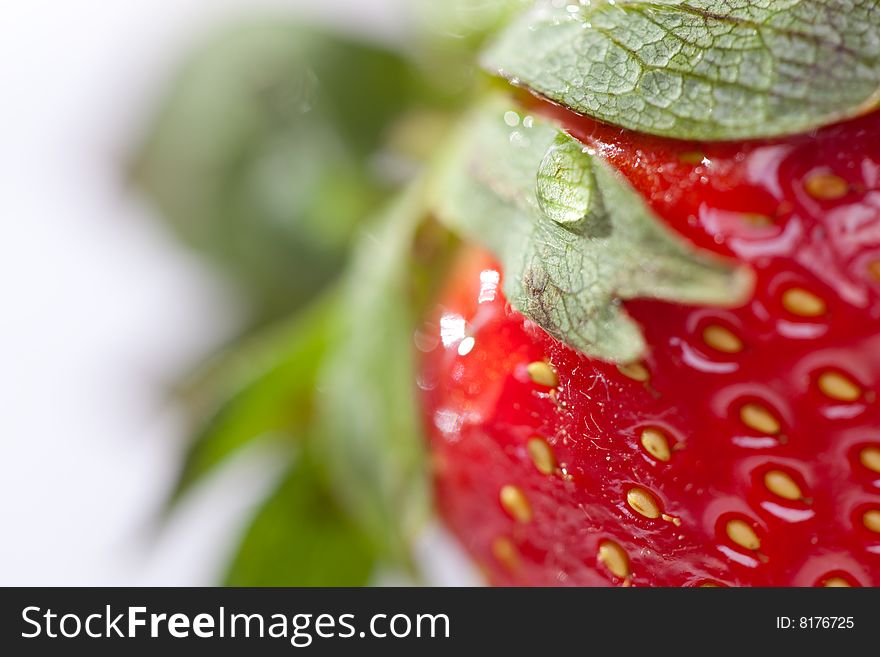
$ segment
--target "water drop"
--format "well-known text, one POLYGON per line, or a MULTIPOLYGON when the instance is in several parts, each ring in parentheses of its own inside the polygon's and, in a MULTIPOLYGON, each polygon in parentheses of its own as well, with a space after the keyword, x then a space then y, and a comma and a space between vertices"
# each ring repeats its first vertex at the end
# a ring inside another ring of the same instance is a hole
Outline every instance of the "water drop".
POLYGON ((583 145, 566 136, 561 136, 549 148, 542 161, 538 172, 536 193, 539 206, 543 213, 555 222, 568 228, 576 229, 584 223, 590 211, 594 185, 591 160, 583 151, 583 145))

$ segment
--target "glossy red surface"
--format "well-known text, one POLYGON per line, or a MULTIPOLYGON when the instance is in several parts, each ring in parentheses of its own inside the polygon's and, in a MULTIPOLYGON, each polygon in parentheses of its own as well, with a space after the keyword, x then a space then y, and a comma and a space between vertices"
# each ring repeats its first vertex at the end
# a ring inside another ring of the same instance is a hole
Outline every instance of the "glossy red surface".
POLYGON ((865 514, 880 510, 880 473, 862 462, 866 447, 880 447, 880 295, 880 119, 880 113, 787 140, 738 144, 696 144, 627 133, 546 105, 531 108, 562 120, 570 132, 616 165, 671 227, 698 245, 750 263, 758 277, 754 297, 742 308, 720 310, 646 301, 628 302, 625 309, 641 324, 651 349, 643 362, 651 376, 646 383, 633 380, 611 366, 568 349, 506 306, 498 284, 501 273, 488 255, 472 250, 464 254, 437 311, 417 340, 424 356, 420 379, 435 460, 438 501, 444 519, 496 584, 555 585, 820 585, 832 578, 854 585, 880 585, 880 533, 868 528, 865 514), (782 296, 796 286, 821 300, 818 314, 809 317, 786 309, 782 296), (649 492, 666 518, 646 518, 627 503, 627 493, 635 487, 649 492), (703 330, 716 324, 737 336, 742 349, 731 354, 708 345, 703 330), (623 577, 598 558, 600 546, 610 539, 626 552, 630 566, 623 577), (640 437, 645 428, 660 429, 672 447, 668 462, 646 452, 640 437), (747 403, 758 404, 779 426, 779 432, 749 428, 740 411, 747 403), (529 362, 550 361, 560 382, 554 389, 534 384, 526 370, 529 362), (552 449, 553 471, 546 475, 537 468, 526 445, 538 436, 552 449), (503 507, 499 494, 504 486, 514 486, 526 497, 526 513, 503 507), (793 501, 770 491, 764 477, 771 470, 796 487, 793 501), (738 543, 727 533, 739 519, 751 530, 760 547, 738 543), (844 376, 850 385, 834 386, 828 372, 844 376))

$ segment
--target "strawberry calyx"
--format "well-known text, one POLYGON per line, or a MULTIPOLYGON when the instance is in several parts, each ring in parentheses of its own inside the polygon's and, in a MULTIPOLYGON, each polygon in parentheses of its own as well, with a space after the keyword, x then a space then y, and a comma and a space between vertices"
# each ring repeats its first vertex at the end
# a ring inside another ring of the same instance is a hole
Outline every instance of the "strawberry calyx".
POLYGON ((556 123, 522 110, 508 95, 494 95, 466 116, 435 172, 430 203, 438 217, 455 232, 492 250, 505 266, 505 294, 513 306, 559 340, 583 352, 611 361, 630 362, 643 355, 645 344, 637 326, 622 312, 621 299, 650 298, 714 306, 735 306, 747 300, 752 281, 748 269, 697 248, 672 232, 625 180, 593 150, 564 133, 556 123))

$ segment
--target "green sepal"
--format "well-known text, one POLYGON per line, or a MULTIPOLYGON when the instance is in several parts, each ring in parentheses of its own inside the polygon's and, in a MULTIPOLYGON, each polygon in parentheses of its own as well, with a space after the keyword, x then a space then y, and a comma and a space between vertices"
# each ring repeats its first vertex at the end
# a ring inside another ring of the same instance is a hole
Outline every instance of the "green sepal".
POLYGON ((731 140, 801 133, 876 109, 880 97, 880 7, 875 0, 626 0, 558 3, 543 0, 508 26, 484 54, 485 67, 574 110, 612 124, 642 132, 685 139, 731 140))
POLYGON ((562 342, 589 355, 611 361, 628 362, 643 356, 645 344, 641 331, 620 305, 625 299, 652 298, 681 303, 730 306, 744 302, 752 288, 751 270, 696 248, 669 229, 615 169, 552 124, 520 112, 507 97, 491 99, 467 117, 436 171, 431 200, 440 219, 456 232, 492 250, 503 266, 505 295, 512 306, 562 342))

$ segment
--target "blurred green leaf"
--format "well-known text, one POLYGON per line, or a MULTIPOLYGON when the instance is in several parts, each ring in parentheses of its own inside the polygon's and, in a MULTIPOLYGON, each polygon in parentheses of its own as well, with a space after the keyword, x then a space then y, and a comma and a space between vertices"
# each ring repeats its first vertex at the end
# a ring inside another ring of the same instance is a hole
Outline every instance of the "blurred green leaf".
POLYGON ((530 4, 534 0, 419 0, 413 4, 416 27, 415 38, 412 47, 424 78, 428 79, 434 87, 453 100, 452 106, 459 109, 472 100, 473 96, 485 83, 486 76, 477 63, 477 53, 481 51, 486 41, 520 9, 530 4))
MULTIPOLYGON (((425 220, 423 183, 418 183, 403 195, 362 241, 342 286, 296 319, 254 338, 203 373, 190 395, 224 399, 192 446, 175 496, 255 437, 268 435, 308 450, 311 462, 329 477, 329 489, 346 512, 341 516, 334 506, 327 519, 327 527, 350 517, 371 539, 371 546, 392 562, 407 565, 411 541, 429 512, 424 438, 418 413, 413 338, 416 319, 440 278, 437 273, 451 255, 454 237, 437 223, 425 220)), ((255 526, 271 537, 246 539, 248 563, 263 553, 272 560, 273 539, 283 530, 262 528, 265 523, 275 523, 290 496, 278 494, 268 501, 255 526)))
POLYGON ((210 256, 242 285, 259 317, 280 316, 311 297, 341 269, 353 227, 385 199, 396 181, 375 159, 392 124, 426 95, 421 76, 404 57, 380 47, 348 38, 305 29, 279 20, 236 29, 216 37, 195 55, 175 82, 133 167, 136 181, 149 194, 186 242, 210 256))
POLYGON ((198 52, 175 82, 136 161, 134 177, 188 244, 209 256, 244 289, 259 321, 269 326, 247 336, 201 370, 181 395, 200 422, 171 501, 179 499, 193 484, 254 439, 268 438, 288 447, 292 469, 255 517, 227 578, 231 585, 349 585, 366 583, 378 550, 386 560, 407 564, 411 540, 429 512, 425 449, 416 396, 412 335, 428 289, 439 281, 435 267, 448 251, 452 234, 425 218, 422 183, 413 185, 378 224, 370 226, 346 269, 350 243, 370 215, 436 151, 477 72, 458 45, 437 57, 410 60, 381 47, 276 21, 226 32, 198 52), (343 270, 348 272, 341 289, 334 288, 316 303, 307 304, 343 270))
POLYGON ((201 395, 211 397, 210 403, 215 409, 197 432, 187 454, 172 500, 179 499, 197 480, 250 441, 260 437, 270 437, 284 443, 292 444, 308 425, 312 416, 316 379, 320 364, 327 350, 331 332, 329 328, 337 311, 336 295, 330 294, 295 318, 251 338, 244 344, 226 354, 201 377, 209 390, 200 390, 201 395))
POLYGON ((441 2, 434 0, 420 0, 420 8, 423 20, 429 30, 435 34, 460 42, 465 41, 469 45, 478 44, 494 31, 501 27, 517 12, 532 4, 534 0, 445 0, 441 2))
POLYGON ((329 471, 336 490, 349 511, 394 561, 406 561, 412 539, 429 513, 429 491, 423 432, 418 410, 413 340, 416 312, 412 294, 412 252, 420 225, 425 217, 425 185, 420 182, 411 186, 389 209, 378 225, 361 241, 345 281, 344 300, 345 311, 336 326, 337 340, 321 373, 318 426, 320 441, 315 446, 329 471))
POLYGON ((318 472, 306 455, 302 455, 283 479, 282 483, 258 512, 243 539, 227 575, 226 584, 230 586, 361 586, 367 584, 372 573, 375 557, 370 543, 355 524, 344 514, 331 494, 325 489, 318 472))

